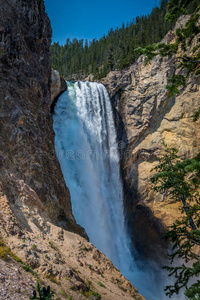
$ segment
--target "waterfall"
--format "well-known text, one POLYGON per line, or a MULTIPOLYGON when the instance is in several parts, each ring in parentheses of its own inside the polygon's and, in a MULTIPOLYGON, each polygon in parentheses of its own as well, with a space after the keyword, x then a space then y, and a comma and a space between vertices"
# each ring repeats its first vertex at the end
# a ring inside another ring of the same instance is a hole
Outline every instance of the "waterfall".
POLYGON ((60 163, 66 184, 69 188, 71 194, 72 208, 76 221, 85 229, 92 243, 100 250, 106 254, 114 264, 134 285, 147 300, 157 300, 165 299, 163 288, 158 286, 156 274, 151 270, 139 269, 130 250, 130 242, 125 229, 123 209, 123 195, 119 169, 119 157, 116 139, 116 134, 110 101, 108 94, 104 86, 101 84, 86 82, 67 82, 68 89, 59 99, 55 107, 53 118, 54 124, 56 153, 60 163))
POLYGON ((116 136, 111 106, 107 92, 103 85, 86 82, 80 82, 72 83, 68 82, 68 91, 62 96, 55 109, 54 120, 54 128, 56 135, 55 141, 57 154, 60 161, 65 180, 71 192, 72 206, 73 212, 77 222, 85 228, 91 242, 108 256, 118 268, 122 268, 121 263, 124 252, 130 257, 124 226, 122 186, 119 171, 119 159, 116 141, 116 136))

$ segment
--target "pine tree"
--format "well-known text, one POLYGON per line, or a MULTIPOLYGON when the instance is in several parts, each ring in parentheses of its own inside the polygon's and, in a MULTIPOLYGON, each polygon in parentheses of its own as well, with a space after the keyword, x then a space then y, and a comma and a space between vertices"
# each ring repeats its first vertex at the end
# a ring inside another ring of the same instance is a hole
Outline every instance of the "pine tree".
MULTIPOLYGON (((127 24, 126 28, 123 22, 122 27, 115 30, 111 28, 108 33, 98 40, 94 40, 88 44, 88 42, 86 41, 74 39, 71 42, 68 38, 65 45, 61 46, 57 43, 53 43, 51 50, 51 57, 52 67, 60 72, 60 74, 69 79, 70 79, 75 72, 79 77, 82 73, 86 76, 93 72, 96 77, 102 76, 106 76, 110 70, 120 69, 121 70, 133 64, 140 54, 139 52, 134 52, 134 49, 140 47, 144 47, 149 44, 158 43, 164 36, 174 25, 174 21, 170 24, 164 18, 168 9, 168 19, 174 19, 170 13, 170 8, 167 8, 168 0, 160 0, 159 6, 155 6, 149 15, 137 17, 127 24), (111 51, 108 49, 114 49, 111 51)), ((181 2, 177 0, 175 1, 169 1, 169 5, 173 8, 173 15, 175 12, 175 19, 179 14, 177 7, 181 2)), ((197 7, 199 0, 190 0, 187 8, 192 13, 197 7)))
POLYGON ((167 145, 163 142, 165 149, 165 155, 159 159, 159 164, 153 170, 157 172, 151 179, 155 191, 163 193, 167 193, 170 198, 173 202, 179 202, 183 205, 180 209, 182 213, 180 218, 176 220, 172 226, 169 225, 165 238, 173 244, 173 252, 169 255, 172 264, 176 258, 181 258, 186 262, 179 266, 165 266, 164 268, 169 272, 169 276, 175 275, 175 283, 166 287, 166 294, 171 297, 175 292, 177 295, 182 288, 186 289, 185 294, 189 299, 200 299, 195 296, 200 297, 200 282, 198 279, 195 283, 191 284, 190 280, 193 278, 197 278, 200 274, 200 257, 198 254, 198 248, 200 251, 200 196, 198 191, 200 184, 200 152, 196 157, 182 161, 178 157, 176 149, 167 147, 167 145), (190 265, 185 265, 190 261, 190 265))
POLYGON ((43 289, 38 281, 36 283, 36 287, 34 291, 33 290, 33 295, 34 296, 30 297, 30 300, 38 299, 39 300, 49 300, 53 299, 54 292, 51 292, 50 287, 51 286, 47 286, 47 288, 43 287, 43 289), (37 293, 38 291, 38 295, 37 297, 37 293))

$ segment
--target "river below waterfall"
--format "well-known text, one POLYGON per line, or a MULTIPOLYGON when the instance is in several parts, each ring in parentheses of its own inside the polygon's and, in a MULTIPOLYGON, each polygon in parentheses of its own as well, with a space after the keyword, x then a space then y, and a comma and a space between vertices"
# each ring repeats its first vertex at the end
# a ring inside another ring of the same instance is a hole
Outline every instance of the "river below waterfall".
MULTIPOLYGON (((55 107, 53 117, 55 136, 55 141, 56 153, 59 160, 66 184, 70 190, 73 213, 77 222, 85 229, 91 242, 100 250, 106 254, 123 275, 127 277, 139 291, 148 300, 158 300, 169 299, 164 294, 163 289, 166 283, 162 277, 163 275, 153 265, 138 267, 134 257, 134 251, 130 248, 131 244, 124 225, 123 202, 123 195, 122 186, 119 169, 119 157, 116 139, 116 134, 111 105, 108 94, 104 86, 100 84, 87 82, 67 82, 68 89, 59 99, 55 107)), ((176 299, 184 299, 180 297, 176 299)))

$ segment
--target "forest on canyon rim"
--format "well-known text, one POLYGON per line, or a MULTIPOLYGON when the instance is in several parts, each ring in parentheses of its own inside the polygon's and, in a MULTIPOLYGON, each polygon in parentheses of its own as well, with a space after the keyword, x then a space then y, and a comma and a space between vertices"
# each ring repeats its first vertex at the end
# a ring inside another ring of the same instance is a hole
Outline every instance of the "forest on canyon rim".
MULTIPOLYGON (((121 70, 128 67, 136 61, 139 56, 134 50, 139 47, 143 47, 155 43, 160 42, 167 32, 173 28, 176 20, 170 23, 165 20, 165 15, 168 9, 168 0, 161 0, 159 6, 155 6, 149 15, 138 16, 126 25, 123 23, 121 28, 115 29, 111 28, 108 33, 98 40, 94 39, 88 43, 88 40, 67 39, 65 45, 59 45, 59 43, 54 43, 51 48, 51 59, 52 67, 68 80, 75 79, 73 75, 76 75, 76 79, 83 79, 90 74, 93 74, 95 79, 99 79, 106 76, 109 71, 114 70, 121 70)), ((187 9, 188 13, 193 13, 199 4, 199 0, 190 0, 187 9)))

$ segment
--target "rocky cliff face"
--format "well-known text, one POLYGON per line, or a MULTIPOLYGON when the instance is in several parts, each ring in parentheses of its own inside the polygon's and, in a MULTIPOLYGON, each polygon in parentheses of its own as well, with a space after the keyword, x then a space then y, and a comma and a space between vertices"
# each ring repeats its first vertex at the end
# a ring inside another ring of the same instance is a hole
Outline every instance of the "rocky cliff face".
POLYGON ((84 231, 76 225, 71 209, 70 195, 68 190, 65 185, 59 164, 54 153, 54 136, 50 112, 51 98, 50 92, 51 82, 50 50, 51 38, 51 28, 49 20, 45 12, 44 2, 40 0, 28 1, 19 0, 17 1, 5 1, 1 1, 0 20, 0 130, 0 164, 1 168, 0 181, 0 196, 7 198, 13 210, 22 206, 28 205, 31 201, 42 214, 45 210, 45 213, 52 222, 65 228, 77 231, 84 235, 84 231))
MULTIPOLYGON (((107 88, 111 97, 113 106, 118 134, 119 147, 121 152, 121 166, 124 183, 126 219, 130 233, 135 244, 138 249, 147 255, 155 253, 155 248, 165 247, 162 236, 166 226, 171 224, 178 216, 178 204, 170 201, 165 194, 155 194, 151 189, 150 177, 152 176, 151 170, 156 164, 156 160, 163 151, 162 142, 163 138, 169 146, 177 148, 180 155, 184 158, 194 156, 198 152, 200 144, 200 137, 199 122, 193 123, 192 116, 199 106, 200 100, 199 86, 200 82, 200 77, 196 76, 190 77, 187 86, 181 90, 180 96, 174 98, 170 97, 168 90, 166 89, 167 79, 175 73, 175 57, 169 58, 155 57, 148 65, 144 66, 144 58, 142 55, 138 60, 136 64, 132 65, 128 70, 111 72, 108 75, 103 81, 107 88)), ((164 43, 171 43, 175 38, 175 33, 171 30, 164 39, 164 43)), ((178 20, 176 28, 184 25, 188 18, 187 16, 178 20)), ((182 50, 179 49, 178 55, 183 55, 182 50)), ((194 45, 191 45, 191 49, 186 50, 189 54, 194 45)), ((199 36, 197 36, 194 42, 198 41, 199 36)))

